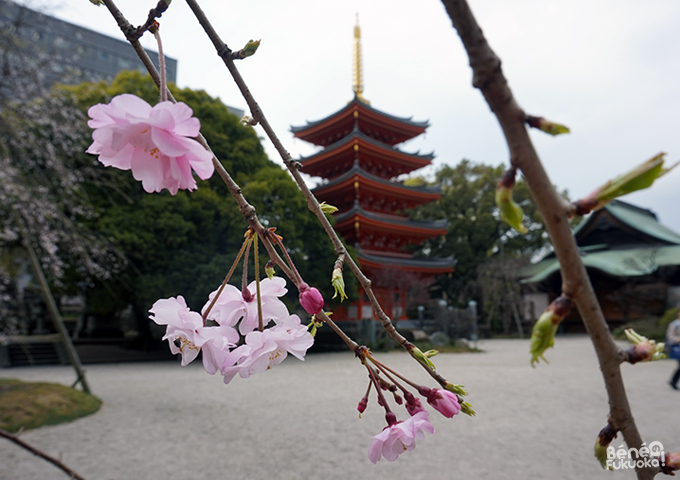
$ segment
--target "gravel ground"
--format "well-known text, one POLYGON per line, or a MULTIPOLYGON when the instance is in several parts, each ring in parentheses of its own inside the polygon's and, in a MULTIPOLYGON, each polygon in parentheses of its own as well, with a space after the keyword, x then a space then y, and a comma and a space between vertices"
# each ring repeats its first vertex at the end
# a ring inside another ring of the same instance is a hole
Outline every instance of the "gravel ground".
MULTIPOLYGON (((529 366, 528 340, 492 340, 479 342, 484 354, 441 354, 434 358, 439 372, 453 382, 464 384, 478 416, 447 419, 433 411, 430 418, 437 431, 391 464, 383 459, 374 467, 366 457, 370 440, 384 427, 384 415, 373 400, 360 420, 355 407, 366 389, 366 376, 358 361, 349 353, 311 354, 304 363, 292 358, 264 373, 224 385, 220 378, 207 375, 199 363, 183 368, 173 362, 88 365, 87 377, 93 392, 105 402, 98 413, 71 423, 24 432, 22 438, 63 461, 88 480, 177 479, 320 479, 383 478, 412 480, 438 478, 493 479, 610 479, 636 478, 632 471, 604 472, 591 454, 594 442, 607 417, 607 401, 592 346, 586 337, 557 337, 556 347, 546 353, 551 365, 529 366)), ((660 441, 670 451, 680 450, 680 394, 666 384, 676 362, 663 361, 622 367, 636 422, 647 442, 660 441)), ((67 478, 60 470, 0 438, 0 479, 46 480, 67 478)), ((71 384, 75 375, 65 366, 2 369, 0 377, 71 384)), ((426 374, 404 354, 392 352, 377 357, 411 378, 427 384, 426 374)), ((399 418, 405 418, 405 409, 396 409, 399 418)), ((620 435, 612 444, 617 448, 622 442, 620 435)))

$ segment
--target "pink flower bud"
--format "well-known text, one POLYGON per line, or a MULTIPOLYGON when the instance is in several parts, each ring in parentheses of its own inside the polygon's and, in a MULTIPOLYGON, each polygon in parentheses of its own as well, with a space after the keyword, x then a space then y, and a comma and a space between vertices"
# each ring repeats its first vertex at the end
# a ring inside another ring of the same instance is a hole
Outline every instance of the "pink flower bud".
POLYGON ((366 396, 364 396, 360 401, 357 407, 357 409, 361 415, 366 410, 368 403, 368 397, 366 396))
POLYGON ((405 405, 409 415, 413 416, 421 411, 425 411, 419 399, 409 392, 405 392, 404 397, 406 400, 406 405, 405 405))
POLYGON ((320 292, 316 288, 312 287, 311 288, 305 283, 301 283, 299 288, 300 292, 299 297, 299 301, 303 308, 311 315, 316 315, 322 311, 324 304, 324 300, 320 292))
POLYGON ((441 389, 428 389, 429 391, 425 394, 428 403, 447 418, 451 418, 460 412, 461 408, 457 395, 447 390, 441 389))

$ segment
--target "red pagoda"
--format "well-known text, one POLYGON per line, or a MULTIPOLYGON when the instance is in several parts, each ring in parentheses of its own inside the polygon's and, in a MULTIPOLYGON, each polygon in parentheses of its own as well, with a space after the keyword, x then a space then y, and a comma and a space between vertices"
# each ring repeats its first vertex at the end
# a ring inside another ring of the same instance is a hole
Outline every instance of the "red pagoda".
MULTIPOLYGON (((348 244, 356 246, 361 267, 373 282, 374 290, 386 313, 396 320, 406 318, 407 294, 415 285, 429 286, 437 275, 452 272, 452 259, 417 259, 406 247, 446 233, 448 224, 444 221, 430 222, 417 222, 409 220, 404 211, 440 198, 438 190, 426 187, 409 187, 394 179, 399 175, 409 173, 430 164, 434 156, 408 153, 394 146, 424 133, 429 124, 389 115, 374 108, 363 97, 360 40, 360 30, 358 24, 355 28, 354 97, 345 107, 325 118, 299 127, 291 127, 294 136, 324 148, 316 154, 299 159, 305 173, 323 178, 323 182, 313 190, 317 198, 337 207, 335 228, 348 244)), ((360 301, 334 311, 334 320, 357 320, 375 317, 364 293, 360 291, 360 301)))

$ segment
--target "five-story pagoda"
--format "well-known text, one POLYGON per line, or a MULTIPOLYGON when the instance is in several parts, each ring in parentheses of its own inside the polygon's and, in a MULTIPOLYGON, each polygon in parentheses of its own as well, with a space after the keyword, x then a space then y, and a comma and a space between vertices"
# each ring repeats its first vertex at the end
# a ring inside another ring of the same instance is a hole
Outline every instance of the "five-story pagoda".
MULTIPOLYGON (((430 164, 434 156, 407 153, 394 146, 424 133, 429 124, 389 115, 374 108, 363 97, 360 33, 358 23, 354 30, 355 41, 353 98, 345 107, 325 118, 299 127, 291 127, 294 136, 324 148, 316 154, 299 159, 305 173, 323 178, 323 182, 313 190, 317 198, 337 207, 335 229, 347 243, 357 247, 359 264, 373 282, 374 290, 387 314, 396 319, 405 318, 408 291, 418 284, 428 287, 434 280, 434 276, 452 271, 452 259, 417 259, 406 247, 446 233, 446 221, 416 222, 408 219, 404 211, 440 198, 438 190, 425 187, 409 187, 394 179, 399 175, 406 174, 430 164)), ((335 309, 334 320, 356 320, 375 317, 364 293, 360 291, 360 300, 352 304, 346 309, 335 309)))

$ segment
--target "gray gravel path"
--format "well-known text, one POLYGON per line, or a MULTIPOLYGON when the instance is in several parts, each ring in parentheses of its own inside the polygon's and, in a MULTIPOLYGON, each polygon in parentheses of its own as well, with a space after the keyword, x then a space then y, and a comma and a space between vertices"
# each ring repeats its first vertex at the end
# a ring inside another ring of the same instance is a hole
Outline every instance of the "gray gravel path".
MULTIPOLYGON (((455 383, 464 383, 477 416, 447 419, 432 411, 431 419, 437 431, 393 463, 382 460, 375 466, 368 461, 367 450, 371 440, 384 426, 384 415, 374 401, 360 420, 355 407, 367 387, 365 373, 350 353, 311 354, 304 363, 293 358, 265 373, 224 385, 219 377, 209 377, 198 363, 184 368, 170 362, 96 365, 86 368, 91 388, 105 403, 98 413, 68 424, 24 432, 22 438, 62 460, 89 480, 168 479, 343 479, 362 478, 416 480, 438 478, 493 479, 619 479, 635 477, 632 471, 604 472, 591 454, 597 433, 606 424, 607 402, 593 350, 587 337, 558 338, 556 347, 546 354, 552 364, 529 367, 528 340, 493 340, 480 342, 481 354, 441 354, 434 358, 439 372, 455 383)), ((667 381, 676 363, 662 362, 623 367, 631 405, 646 442, 660 441, 671 451, 680 450, 680 393, 669 388, 667 381)), ((0 479, 59 480, 67 478, 61 471, 0 438, 0 479)), ((71 384, 74 373, 67 366, 0 369, 0 376, 33 381, 50 381, 71 384)), ((378 354, 387 364, 426 384, 426 374, 402 353, 378 354)), ((620 435, 613 443, 617 448, 621 442, 620 435)))

